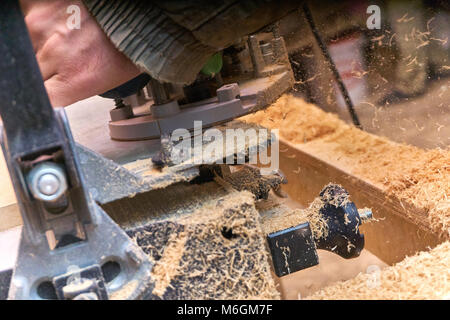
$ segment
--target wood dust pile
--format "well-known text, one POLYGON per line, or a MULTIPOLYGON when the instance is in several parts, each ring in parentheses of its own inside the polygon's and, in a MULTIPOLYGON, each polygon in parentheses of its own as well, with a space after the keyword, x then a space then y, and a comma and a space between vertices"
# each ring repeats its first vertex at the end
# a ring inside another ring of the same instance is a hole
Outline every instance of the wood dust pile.
POLYGON ((450 299, 450 242, 446 241, 429 252, 422 252, 412 257, 408 257, 401 262, 395 265, 380 271, 365 273, 361 273, 356 277, 350 280, 336 283, 321 290, 311 295, 306 299, 340 299, 344 300, 359 299, 383 299, 387 300, 402 299, 450 299))
POLYGON ((343 170, 373 184, 388 194, 395 196, 399 199, 427 212, 429 225, 434 230, 447 236, 450 234, 450 150, 435 149, 425 150, 413 146, 396 143, 385 138, 367 133, 348 125, 333 114, 325 112, 316 106, 291 95, 284 95, 267 109, 258 112, 241 118, 241 120, 262 125, 271 129, 278 129, 281 138, 295 144, 298 148, 333 164, 343 170))
POLYGON ((186 214, 181 217, 158 220, 143 227, 132 230, 128 233, 144 251, 154 264, 151 275, 155 286, 149 299, 279 299, 280 296, 270 272, 269 258, 259 222, 259 214, 255 207, 253 193, 245 192, 232 192, 224 196, 202 203, 200 208, 190 214, 186 214))

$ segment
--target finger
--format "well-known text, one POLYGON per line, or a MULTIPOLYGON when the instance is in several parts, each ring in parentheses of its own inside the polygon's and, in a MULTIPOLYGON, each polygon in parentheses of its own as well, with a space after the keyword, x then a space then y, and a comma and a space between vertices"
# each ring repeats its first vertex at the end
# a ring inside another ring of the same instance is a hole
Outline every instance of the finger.
POLYGON ((65 74, 57 73, 44 82, 52 106, 57 107, 64 107, 79 101, 99 94, 107 91, 101 83, 98 78, 93 77, 92 75, 85 75, 77 76, 76 74, 72 73, 65 74))
POLYGON ((128 81, 137 76, 140 72, 137 68, 135 73, 134 70, 125 76, 122 74, 109 72, 105 73, 100 71, 96 72, 85 72, 77 71, 77 66, 67 67, 72 70, 63 69, 59 71, 44 82, 51 102, 54 107, 60 107, 67 106, 81 100, 103 93, 116 87, 128 81))
MULTIPOLYGON (((52 59, 51 57, 46 57, 42 58, 42 54, 38 54, 36 56, 43 80, 45 81, 49 79, 57 73, 58 69, 58 64, 56 59, 52 59)), ((42 53, 42 51, 38 52, 42 53)))
POLYGON ((42 77, 42 79, 45 81, 49 80, 51 78, 59 72, 57 72, 57 68, 54 64, 47 62, 45 63, 39 63, 38 62, 42 77))
POLYGON ((83 99, 83 96, 79 96, 79 91, 75 90, 71 90, 71 84, 63 78, 58 74, 56 74, 44 82, 50 101, 53 107, 62 107, 67 106, 76 102, 83 99))
POLYGON ((63 59, 65 58, 64 52, 62 52, 61 46, 59 43, 58 34, 54 34, 50 39, 48 39, 41 49, 37 51, 36 56, 41 72, 42 76, 45 81, 49 79, 57 73, 58 67, 64 63, 63 59))
POLYGON ((53 27, 52 23, 48 17, 46 12, 37 8, 25 17, 25 20, 27 27, 29 35, 33 44, 34 51, 36 52, 40 50, 45 43, 48 38, 53 32, 53 27))
POLYGON ((32 41, 35 52, 39 51, 45 43, 48 38, 56 32, 61 31, 61 23, 58 22, 65 14, 64 6, 62 8, 59 1, 52 2, 44 1, 37 1, 36 4, 30 5, 27 10, 27 14, 25 16, 25 20, 30 37, 32 41))

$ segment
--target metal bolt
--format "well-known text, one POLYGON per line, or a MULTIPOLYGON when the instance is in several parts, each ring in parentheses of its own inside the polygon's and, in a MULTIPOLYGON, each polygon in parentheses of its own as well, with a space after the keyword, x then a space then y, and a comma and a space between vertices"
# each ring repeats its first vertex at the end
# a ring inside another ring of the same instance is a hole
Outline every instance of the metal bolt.
POLYGON ((253 66, 255 74, 257 77, 261 77, 265 64, 264 59, 262 55, 260 45, 259 47, 259 42, 256 36, 253 35, 248 37, 248 45, 249 51, 253 66))
POLYGON ((274 24, 272 29, 273 37, 276 39, 280 38, 280 29, 279 22, 274 24))
POLYGON ((150 87, 153 99, 155 105, 159 105, 169 103, 172 99, 171 100, 169 89, 167 85, 157 80, 152 78, 150 81, 150 87))
POLYGON ((126 106, 123 101, 123 99, 119 98, 118 99, 114 99, 115 104, 115 108, 118 109, 126 107, 126 106))
POLYGON ((28 186, 34 198, 41 201, 50 202, 58 200, 67 190, 67 185, 66 174, 61 166, 52 162, 43 162, 34 167, 27 175, 27 180, 28 186))
POLYGON ((128 119, 133 117, 133 113, 132 106, 128 104, 125 104, 123 99, 115 99, 115 108, 110 111, 110 115, 111 121, 118 121, 128 119))
POLYGON ((58 190, 60 186, 60 182, 58 178, 53 174, 51 173, 50 173, 42 175, 39 179, 38 184, 39 191, 44 194, 48 196, 55 194, 58 190))
POLYGON ((274 63, 274 54, 273 50, 272 45, 271 43, 264 43, 260 45, 261 51, 266 65, 270 65, 274 63))
POLYGON ((373 214, 371 210, 369 209, 362 209, 358 210, 358 212, 363 224, 364 223, 370 221, 372 218, 373 220, 373 214))

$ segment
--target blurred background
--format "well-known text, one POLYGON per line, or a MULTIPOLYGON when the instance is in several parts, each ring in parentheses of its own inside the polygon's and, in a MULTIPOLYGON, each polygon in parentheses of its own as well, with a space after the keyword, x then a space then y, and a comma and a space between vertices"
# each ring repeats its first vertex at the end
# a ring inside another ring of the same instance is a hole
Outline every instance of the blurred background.
MULTIPOLYGON (((449 60, 450 48, 449 42, 450 28, 450 2, 442 0, 391 0, 381 1, 345 0, 343 1, 310 1, 309 5, 316 26, 348 90, 364 130, 390 139, 424 148, 445 148, 450 145, 450 64, 449 60)), ((316 104, 327 111, 339 114, 342 119, 351 122, 348 111, 331 72, 314 38, 303 12, 292 12, 280 22, 280 31, 285 38, 296 79, 295 93, 316 104)))

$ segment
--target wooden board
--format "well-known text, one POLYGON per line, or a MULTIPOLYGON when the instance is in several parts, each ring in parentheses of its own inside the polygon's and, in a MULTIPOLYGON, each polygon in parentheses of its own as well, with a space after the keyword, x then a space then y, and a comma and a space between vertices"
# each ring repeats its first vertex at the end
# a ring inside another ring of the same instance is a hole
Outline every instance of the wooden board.
POLYGON ((12 204, 16 203, 16 200, 13 188, 11 183, 9 174, 2 151, 0 150, 0 208, 8 206, 12 204))
POLYGON ((434 247, 445 240, 431 231, 426 222, 426 213, 422 210, 400 202, 397 198, 389 197, 381 190, 375 186, 352 175, 316 157, 285 141, 280 141, 280 168, 288 179, 288 184, 282 187, 293 199, 306 207, 318 195, 323 187, 331 182, 341 184, 350 194, 352 199, 359 208, 367 207, 372 208, 374 215, 379 221, 366 224, 361 227, 361 231, 365 234, 366 248, 389 265, 403 260, 405 256, 413 255, 419 251, 425 250, 429 247, 434 247))

